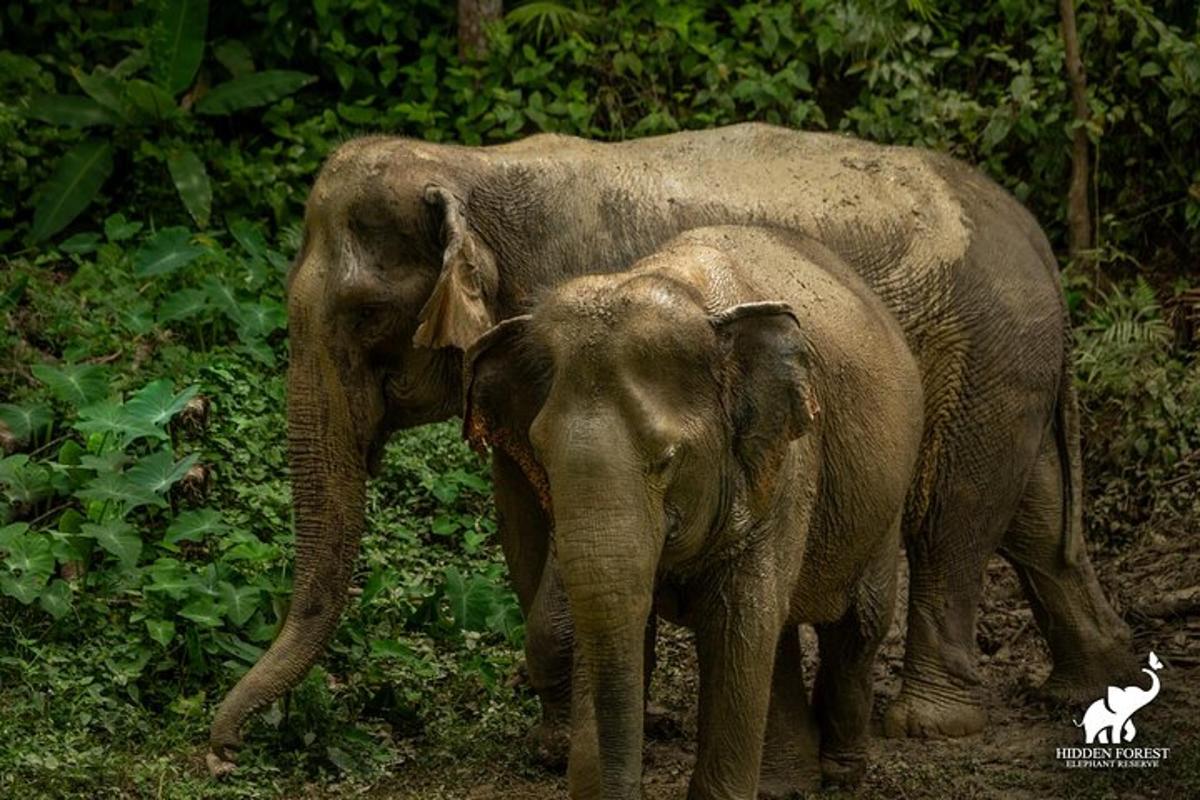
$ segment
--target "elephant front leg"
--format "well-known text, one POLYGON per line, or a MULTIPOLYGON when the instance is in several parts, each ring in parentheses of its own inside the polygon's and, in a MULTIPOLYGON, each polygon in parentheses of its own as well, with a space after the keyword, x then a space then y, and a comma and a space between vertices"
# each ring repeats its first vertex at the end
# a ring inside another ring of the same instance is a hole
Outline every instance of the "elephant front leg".
POLYGON ((573 629, 564 591, 549 554, 549 535, 551 523, 535 491, 516 462, 501 450, 494 450, 492 472, 500 540, 513 585, 526 621, 525 658, 530 681, 541 702, 543 719, 530 731, 530 741, 539 762, 559 770, 565 765, 569 739, 573 629))
POLYGON ((778 642, 772 679, 772 688, 758 790, 760 800, 780 800, 819 788, 821 779, 819 760, 819 736, 814 711, 809 701, 803 675, 803 658, 798 625, 785 625, 778 642))
POLYGON ((768 586, 759 585, 754 597, 726 585, 716 592, 719 596, 699 612, 696 636, 700 668, 699 742, 696 765, 689 788, 688 800, 745 800, 756 797, 771 691, 773 664, 781 627, 779 610, 763 599, 776 596, 768 586))
POLYGON ((880 559, 873 570, 860 581, 849 609, 838 622, 817 626, 820 660, 814 691, 814 701, 820 732, 820 760, 822 776, 827 783, 838 785, 855 785, 861 780, 867 760, 867 733, 873 698, 873 666, 878 649, 887 632, 893 613, 896 565, 895 550, 880 559))

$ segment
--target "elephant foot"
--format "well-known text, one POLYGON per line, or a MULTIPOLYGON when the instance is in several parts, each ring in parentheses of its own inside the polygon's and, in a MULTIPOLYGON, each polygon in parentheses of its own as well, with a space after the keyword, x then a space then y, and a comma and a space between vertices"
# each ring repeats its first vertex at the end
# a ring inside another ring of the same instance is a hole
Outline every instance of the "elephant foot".
MULTIPOLYGON (((219 754, 211 749, 206 756, 206 763, 211 776, 216 779, 220 779, 233 773, 236 769, 236 764, 232 759, 219 754)), ((223 748, 223 752, 228 752, 223 748)))
POLYGON ((567 720, 556 717, 545 717, 529 731, 527 738, 535 762, 545 769, 556 772, 565 772, 570 746, 570 728, 567 720))
POLYGON ((857 786, 861 782, 864 775, 867 761, 865 752, 857 751, 853 752, 822 753, 820 759, 820 769, 823 785, 831 787, 850 788, 857 786))
POLYGON ((678 715, 652 702, 648 702, 645 707, 644 716, 644 734, 649 739, 662 741, 683 738, 683 726, 682 721, 678 715))
POLYGON ((811 764, 777 765, 764 765, 760 776, 757 800, 790 800, 820 788, 822 781, 821 767, 815 761, 811 764))
POLYGON ((963 737, 980 732, 986 723, 986 714, 979 702, 970 696, 947 690, 911 689, 907 681, 899 695, 887 710, 883 722, 883 735, 892 738, 906 737, 935 739, 963 737))
POLYGON ((1056 661, 1051 674, 1041 686, 1034 690, 1033 698, 1050 706, 1076 706, 1089 703, 1105 695, 1110 685, 1123 685, 1139 675, 1139 664, 1124 644, 1115 646, 1093 657, 1056 661))

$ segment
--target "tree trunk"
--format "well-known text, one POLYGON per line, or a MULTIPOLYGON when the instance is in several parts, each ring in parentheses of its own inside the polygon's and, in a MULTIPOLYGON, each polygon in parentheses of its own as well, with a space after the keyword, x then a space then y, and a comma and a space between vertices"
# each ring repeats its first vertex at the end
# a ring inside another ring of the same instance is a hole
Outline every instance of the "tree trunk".
POLYGON ((463 58, 484 58, 487 54, 487 40, 485 28, 488 23, 497 21, 503 16, 503 0, 458 0, 458 33, 459 55, 463 58))
POLYGON ((1074 0, 1059 0, 1059 4, 1066 59, 1066 68, 1071 97, 1075 127, 1072 136, 1072 164, 1067 213, 1069 229, 1069 246, 1071 257, 1076 258, 1092 248, 1093 244, 1088 192, 1089 152, 1086 124, 1090 117, 1087 99, 1086 77, 1080 54, 1074 11, 1074 0))

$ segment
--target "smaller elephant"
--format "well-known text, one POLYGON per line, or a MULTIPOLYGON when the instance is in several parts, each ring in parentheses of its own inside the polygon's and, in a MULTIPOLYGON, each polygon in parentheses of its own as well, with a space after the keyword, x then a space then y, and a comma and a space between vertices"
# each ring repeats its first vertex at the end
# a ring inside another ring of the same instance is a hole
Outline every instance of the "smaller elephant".
POLYGON ((625 273, 578 277, 542 297, 531 315, 502 322, 473 345, 464 362, 465 432, 474 444, 503 448, 525 466, 553 517, 553 565, 564 586, 577 632, 568 783, 573 799, 628 800, 641 796, 644 676, 643 632, 653 612, 695 629, 700 668, 699 746, 689 800, 785 796, 808 787, 816 773, 835 783, 855 783, 865 766, 874 656, 891 620, 901 522, 922 434, 923 398, 919 370, 892 315, 856 274, 819 243, 790 233, 755 227, 718 227, 687 231, 625 273), (811 708, 804 690, 798 632, 800 623, 815 624, 821 653, 811 708))
POLYGON ((1148 659, 1150 669, 1142 668, 1151 677, 1151 685, 1148 689, 1136 686, 1120 687, 1109 686, 1106 697, 1095 701, 1089 707, 1081 721, 1074 722, 1076 726, 1084 728, 1086 744, 1115 744, 1132 742, 1137 734, 1132 721, 1132 715, 1157 697, 1161 687, 1157 672, 1163 664, 1152 650, 1148 659))

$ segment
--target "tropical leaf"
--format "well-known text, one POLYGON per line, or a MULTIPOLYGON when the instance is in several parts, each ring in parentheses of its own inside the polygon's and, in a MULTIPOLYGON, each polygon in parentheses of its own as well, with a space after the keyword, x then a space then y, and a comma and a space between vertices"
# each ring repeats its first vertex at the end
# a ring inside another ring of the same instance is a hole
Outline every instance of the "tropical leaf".
POLYGON ((62 157, 51 176, 40 188, 30 235, 34 241, 41 241, 63 229, 90 204, 113 169, 112 144, 98 139, 88 139, 75 146, 62 157))
POLYGON ((179 611, 179 615, 203 626, 215 628, 221 626, 221 618, 225 609, 215 601, 213 597, 205 594, 196 597, 179 611))
POLYGON ((192 233, 185 227, 171 227, 162 229, 141 246, 133 256, 134 273, 139 277, 146 277, 174 272, 207 252, 206 248, 190 243, 192 233))
POLYGON ((246 219, 240 219, 229 224, 228 229, 238 243, 255 259, 265 259, 268 250, 265 238, 259 227, 246 219))
POLYGON ((102 398, 107 393, 109 385, 108 369, 104 365, 88 364, 69 364, 58 367, 46 364, 38 364, 33 366, 31 371, 35 377, 46 385, 57 399, 77 408, 91 404, 102 398))
POLYGON ((159 620, 147 619, 145 622, 150 638, 164 647, 168 646, 175 636, 176 631, 174 622, 169 620, 159 620))
POLYGON ((208 0, 163 0, 159 8, 158 16, 153 27, 149 46, 153 74, 157 82, 173 94, 178 94, 190 85, 203 58, 208 12, 208 0))
POLYGON ((487 622, 494 609, 495 588, 484 578, 477 576, 467 581, 455 567, 447 567, 444 573, 445 577, 444 594, 456 627, 461 630, 484 631, 488 629, 487 622))
POLYGON ((126 82, 124 89, 124 95, 132 111, 136 112, 139 121, 148 122, 160 122, 180 115, 181 113, 172 95, 156 84, 144 80, 134 79, 126 82))
POLYGON ((175 483, 182 479, 187 472, 198 460, 200 455, 193 453, 178 461, 174 461, 174 456, 169 448, 163 448, 148 456, 142 458, 124 472, 123 477, 133 487, 159 495, 165 494, 175 483))
POLYGON ((0 420, 20 443, 28 443, 35 440, 53 425, 53 415, 48 407, 40 405, 24 407, 5 403, 0 405, 0 420))
POLYGON ((226 617, 237 626, 241 627, 252 617, 259 606, 262 591, 256 586, 243 586, 237 587, 230 583, 223 581, 220 585, 220 598, 225 610, 226 617))
POLYGON ((199 387, 195 385, 189 387, 178 393, 174 393, 172 381, 165 378, 148 384, 127 400, 124 406, 124 415, 129 421, 161 430, 170 420, 176 416, 199 391, 199 387))
POLYGON ((127 240, 136 235, 143 228, 143 223, 135 221, 128 221, 124 214, 119 212, 109 216, 104 222, 104 235, 110 242, 119 242, 127 240))
POLYGON ((176 544, 181 541, 201 541, 206 535, 223 533, 228 530, 228 526, 224 523, 220 512, 210 508, 183 511, 174 519, 167 529, 163 540, 170 544, 176 544))
POLYGON ((125 513, 146 505, 163 507, 168 504, 152 490, 134 483, 126 477, 124 473, 102 472, 75 493, 80 499, 117 503, 120 509, 125 513))
POLYGON ((211 213, 212 191, 210 180, 203 163, 192 149, 181 146, 168 156, 168 168, 175 186, 186 209, 200 227, 207 227, 211 213))
POLYGON ((27 116, 56 125, 78 128, 100 125, 116 125, 121 121, 114 113, 89 97, 78 95, 42 95, 32 99, 26 111, 27 116))
POLYGON ((100 105, 110 111, 122 122, 130 122, 130 110, 124 94, 124 85, 120 79, 99 68, 89 75, 78 68, 73 68, 72 73, 77 82, 87 95, 100 105))
POLYGON ((26 454, 19 454, 0 459, 0 486, 4 486, 4 496, 12 503, 30 505, 51 494, 53 490, 49 471, 39 463, 31 462, 26 454))
POLYGON ((245 109, 269 104, 295 92, 316 80, 315 76, 299 72, 280 70, 268 70, 232 79, 213 88, 195 105, 196 113, 211 115, 222 115, 245 109))
POLYGON ((72 427, 81 432, 89 435, 96 434, 122 437, 127 432, 123 417, 123 404, 116 399, 110 398, 86 406, 80 409, 79 418, 72 427))
POLYGON ((254 64, 252 55, 244 43, 235 39, 231 39, 224 42, 214 48, 214 54, 218 62, 228 70, 233 77, 241 77, 254 72, 254 64))
POLYGON ((208 295, 204 290, 185 288, 171 294, 163 300, 158 309, 158 319, 160 323, 172 322, 190 318, 203 312, 211 306, 208 295))
POLYGON ((119 519, 112 519, 102 523, 84 523, 81 528, 81 535, 94 539, 100 547, 117 558, 123 568, 127 569, 135 566, 143 548, 143 542, 134 528, 128 523, 119 519))
POLYGON ((52 552, 52 545, 48 537, 26 532, 17 531, 4 537, 2 548, 5 552, 3 563, 7 571, 0 575, 0 591, 26 605, 37 599, 53 571, 55 562, 52 552))
POLYGON ((41 592, 38 599, 40 607, 56 619, 63 617, 70 611, 72 600, 72 593, 70 585, 61 579, 55 579, 41 592))
POLYGON ((179 600, 187 596, 199 587, 200 583, 198 576, 188 570, 182 562, 171 558, 159 558, 145 569, 152 581, 144 587, 150 591, 156 591, 163 592, 174 599, 179 600))

